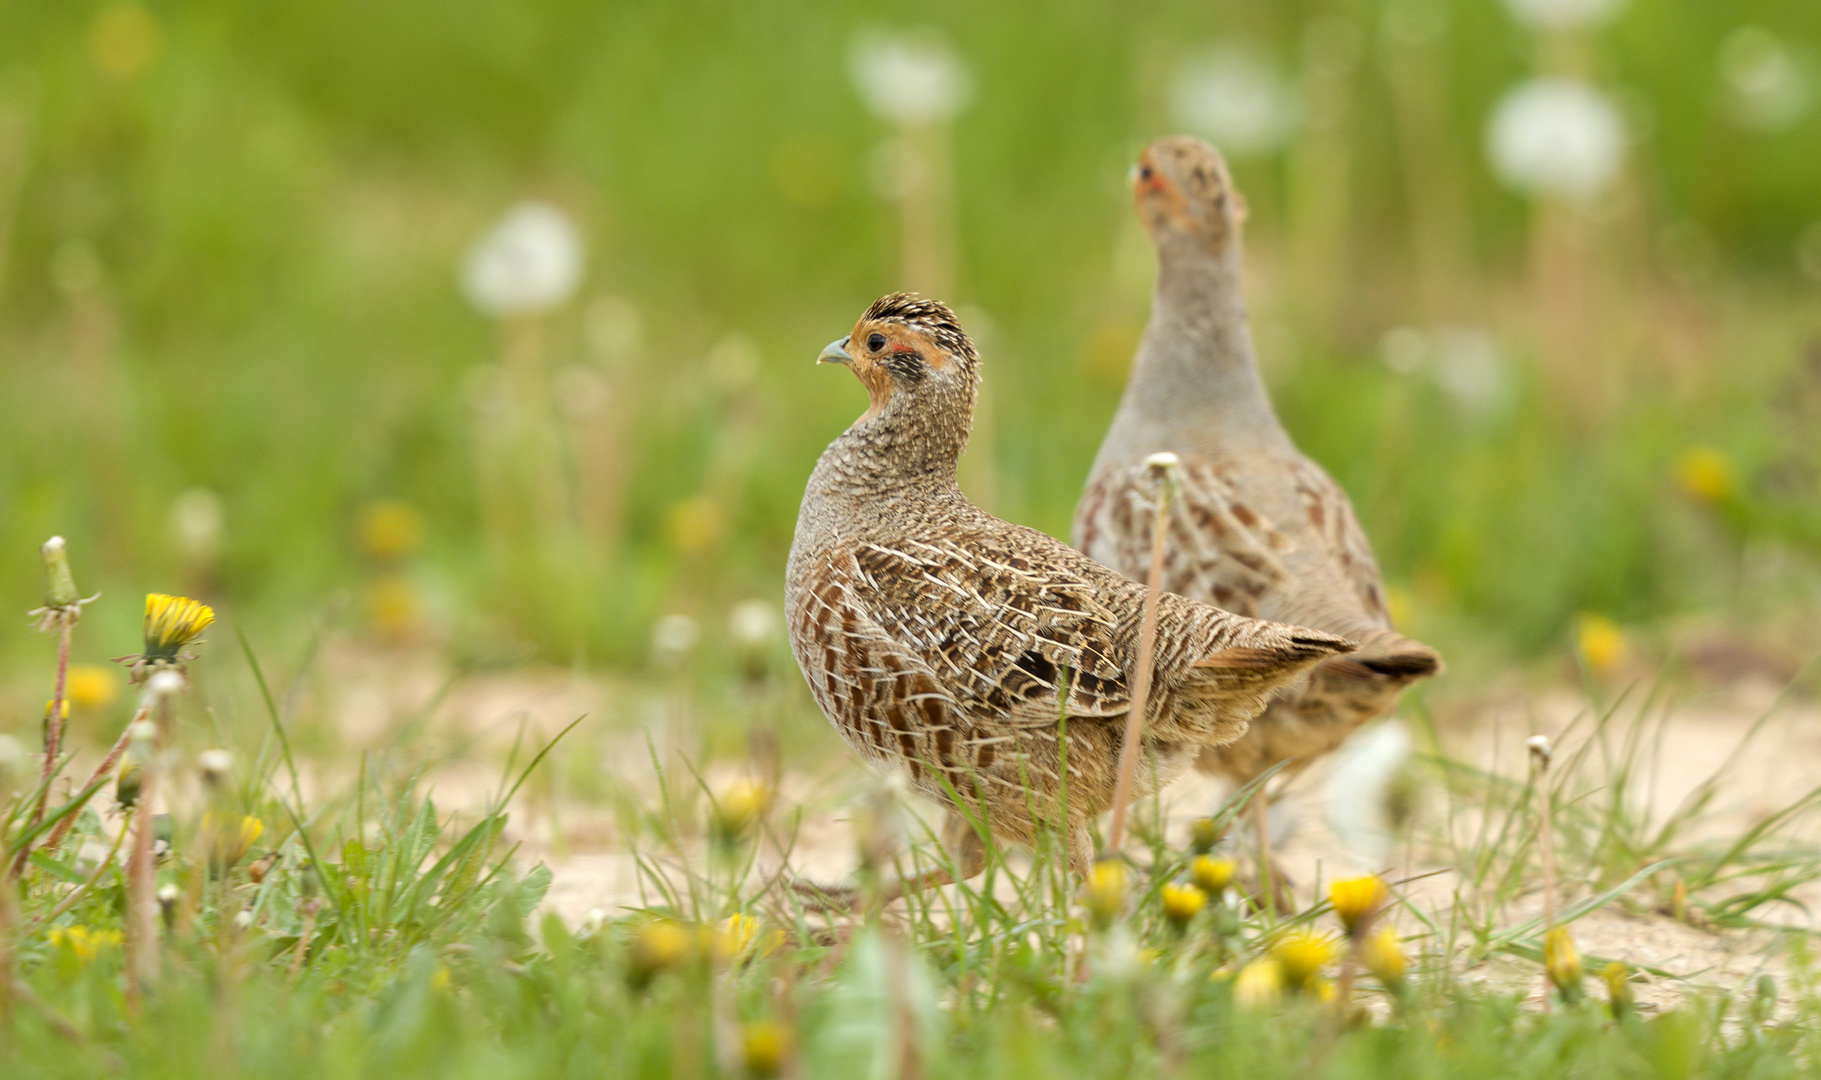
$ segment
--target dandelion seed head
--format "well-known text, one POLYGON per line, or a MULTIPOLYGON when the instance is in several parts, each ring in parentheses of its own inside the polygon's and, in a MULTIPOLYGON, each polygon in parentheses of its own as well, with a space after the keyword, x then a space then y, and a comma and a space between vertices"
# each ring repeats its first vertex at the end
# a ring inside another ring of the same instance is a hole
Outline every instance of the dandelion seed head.
POLYGON ((554 309, 568 300, 579 285, 584 267, 584 252, 579 234, 567 215, 551 204, 528 200, 513 207, 472 246, 463 265, 462 286, 471 304, 484 313, 497 318, 533 314, 554 309))
POLYGON ((193 563, 210 563, 216 558, 223 544, 225 513, 220 497, 207 488, 197 487, 182 492, 174 502, 171 511, 171 526, 180 551, 184 558, 193 563))
POLYGON ((962 58, 933 30, 919 29, 906 32, 865 31, 855 36, 849 50, 850 74, 863 103, 876 115, 899 125, 918 126, 952 119, 968 105, 972 91, 972 78, 962 58))
POLYGON ((1495 174, 1510 187, 1522 193, 1564 198, 1579 202, 1589 201, 1607 190, 1617 178, 1625 151, 1625 127, 1617 106, 1604 93, 1577 79, 1546 77, 1528 80, 1507 92, 1495 107, 1487 133, 1487 150, 1495 174))
POLYGON ((1505 0, 1504 6, 1515 20, 1531 28, 1541 30, 1569 30, 1597 25, 1609 21, 1621 11, 1625 0, 1505 0))
MULTIPOLYGON (((155 700, 163 700, 180 693, 185 687, 184 677, 176 670, 164 670, 156 673, 148 680, 147 687, 150 696, 155 700)), ((141 725, 149 724, 149 721, 142 721, 141 725)))
POLYGON ((198 754, 198 765, 204 780, 212 784, 221 782, 231 773, 233 762, 232 756, 226 749, 212 748, 198 754))
POLYGON ((1804 117, 1816 101, 1816 77, 1812 60, 1796 52, 1768 29, 1749 24, 1730 33, 1721 45, 1719 63, 1734 120, 1745 128, 1766 132, 1781 131, 1794 125, 1804 117))
POLYGON ((1267 155, 1284 147, 1300 121, 1300 106, 1293 88, 1273 63, 1245 43, 1227 42, 1190 56, 1177 70, 1171 90, 1172 113, 1178 125, 1208 138, 1229 158, 1267 155))
POLYGON ((652 654, 654 662, 661 666, 675 666, 685 661, 694 650, 700 639, 699 624, 691 616, 680 614, 669 614, 659 618, 654 625, 652 637, 652 654))

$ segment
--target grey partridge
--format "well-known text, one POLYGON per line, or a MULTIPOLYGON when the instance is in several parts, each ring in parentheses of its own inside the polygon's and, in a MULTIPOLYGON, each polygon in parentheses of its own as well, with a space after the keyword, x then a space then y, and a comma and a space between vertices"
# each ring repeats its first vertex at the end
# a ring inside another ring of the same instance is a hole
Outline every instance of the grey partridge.
POLYGON ((1243 785, 1293 757, 1292 773, 1340 745, 1361 724, 1390 710, 1405 687, 1440 670, 1437 652, 1392 630, 1375 556, 1345 493, 1324 470, 1299 452, 1273 412, 1255 362, 1241 286, 1243 202, 1219 153, 1198 139, 1174 136, 1148 145, 1131 173, 1135 206, 1157 252, 1158 266, 1152 313, 1117 413, 1099 451, 1076 512, 1073 538, 1080 551, 1136 579, 1149 571, 1154 505, 1142 464, 1153 452, 1174 451, 1182 461, 1181 493, 1170 510, 1162 588, 1248 616, 1300 624, 1344 636, 1358 643, 1357 651, 1324 660, 1278 694, 1241 739, 1201 750, 1197 768, 1243 785))
MULTIPOLYGON (((869 408, 823 452, 807 484, 788 564, 786 606, 792 650, 820 707, 848 743, 877 768, 899 772, 911 788, 951 810, 944 832, 964 879, 985 867, 984 844, 968 820, 981 821, 998 841, 1029 845, 1045 824, 1063 830, 1073 871, 1086 874, 1094 851, 1089 825, 1111 802, 1135 665, 1144 588, 1046 535, 996 518, 972 504, 956 484, 957 463, 969 436, 979 375, 977 351, 946 305, 911 295, 894 293, 873 303, 850 332, 825 348, 819 360, 847 365, 869 393, 869 408)), ((1165 594, 1159 600, 1151 693, 1142 729, 1137 792, 1149 792, 1187 766, 1201 748, 1235 740, 1273 692, 1311 664, 1352 648, 1339 636, 1259 621, 1165 594)), ((948 880, 940 870, 910 888, 948 880)))

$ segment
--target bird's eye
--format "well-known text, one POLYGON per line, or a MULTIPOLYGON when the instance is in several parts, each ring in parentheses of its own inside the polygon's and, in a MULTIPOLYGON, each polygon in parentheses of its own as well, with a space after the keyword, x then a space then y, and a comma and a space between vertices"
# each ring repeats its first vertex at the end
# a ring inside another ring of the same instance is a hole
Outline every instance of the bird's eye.
POLYGON ((878 333, 874 333, 867 338, 867 345, 870 351, 877 352, 885 346, 886 342, 884 335, 878 333))
POLYGON ((1147 165, 1140 168, 1139 173, 1140 179, 1146 181, 1151 180, 1153 173, 1151 167, 1147 165))

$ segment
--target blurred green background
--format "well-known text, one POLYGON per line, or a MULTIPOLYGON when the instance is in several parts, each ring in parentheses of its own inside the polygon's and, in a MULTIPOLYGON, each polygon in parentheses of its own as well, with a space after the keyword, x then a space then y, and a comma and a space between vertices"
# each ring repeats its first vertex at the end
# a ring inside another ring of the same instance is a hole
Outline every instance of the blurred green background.
POLYGON ((1123 173, 1147 139, 1198 125, 1228 148, 1249 206, 1250 295, 1262 358, 1287 426, 1359 504, 1406 624, 1452 654, 1524 659, 1562 652, 1587 612, 1671 650, 1678 627, 1719 622, 1796 651, 1814 641, 1821 550, 1821 4, 1638 0, 1576 27, 1546 26, 1550 3, 1420 0, 1191 4, 344 2, 9 3, 0 8, 0 611, 16 612, 0 666, 43 662, 22 614, 39 602, 38 543, 66 534, 83 588, 102 592, 80 646, 104 655, 133 651, 141 592, 184 591, 211 600, 262 643, 296 644, 322 626, 477 661, 644 665, 654 619, 685 612, 715 641, 736 601, 778 597, 800 490, 818 452, 864 405, 848 377, 810 362, 879 292, 937 283, 984 343, 990 397, 966 485, 1000 515, 1063 535, 1148 310, 1149 252, 1126 203, 1123 173), (1625 130, 1622 165, 1585 197, 1514 189, 1488 164, 1488 121, 1506 92, 1536 76, 1577 79, 1608 102, 1625 130), (463 295, 461 269, 478 238, 525 199, 556 206, 578 229, 586 265, 576 290, 542 314, 493 319, 463 295), (881 113, 861 91, 897 40, 951 59, 952 116, 923 123, 881 113))

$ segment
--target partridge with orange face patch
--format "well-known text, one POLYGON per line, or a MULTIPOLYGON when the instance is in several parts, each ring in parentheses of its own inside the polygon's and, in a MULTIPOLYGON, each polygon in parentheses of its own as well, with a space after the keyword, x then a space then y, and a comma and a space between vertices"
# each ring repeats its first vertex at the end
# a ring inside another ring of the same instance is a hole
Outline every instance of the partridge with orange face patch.
POLYGON ((1172 505, 1162 588, 1242 614, 1314 627, 1358 641, 1358 651, 1326 660, 1279 692, 1241 740, 1201 750, 1197 767, 1243 785, 1293 757, 1292 772, 1340 745, 1361 723, 1390 711, 1406 686, 1441 670, 1435 651, 1392 630, 1374 554, 1345 493, 1320 467, 1299 452, 1275 416, 1256 367, 1241 286, 1241 232, 1246 208, 1216 150, 1191 137, 1174 137, 1151 143, 1132 172, 1135 208, 1156 248, 1159 268, 1153 309, 1125 392, 1077 507, 1073 540, 1082 552, 1138 580, 1148 572, 1153 507, 1142 464, 1151 453, 1174 451, 1183 461, 1181 497, 1172 505))
MULTIPOLYGON (((1047 535, 997 519, 971 503, 956 484, 956 469, 970 432, 978 378, 978 354, 946 305, 896 293, 874 302, 849 334, 825 348, 821 360, 846 365, 867 389, 870 406, 821 456, 807 485, 788 565, 786 602, 792 650, 820 707, 850 745, 877 768, 901 773, 912 789, 951 809, 946 834, 964 878, 984 868, 984 843, 969 817, 1002 841, 1028 845, 1045 824, 1065 830, 1072 869, 1085 875, 1093 852, 1088 825, 1111 802, 1134 669, 1144 589, 1047 535), (1062 816, 1066 716, 1067 818, 1062 816)), ((1276 689, 1310 665, 1351 648, 1340 636, 1252 620, 1171 595, 1160 600, 1151 694, 1142 729, 1139 793, 1167 781, 1203 747, 1232 742, 1276 689)), ((949 878, 940 873, 902 885, 916 888, 949 878)))

